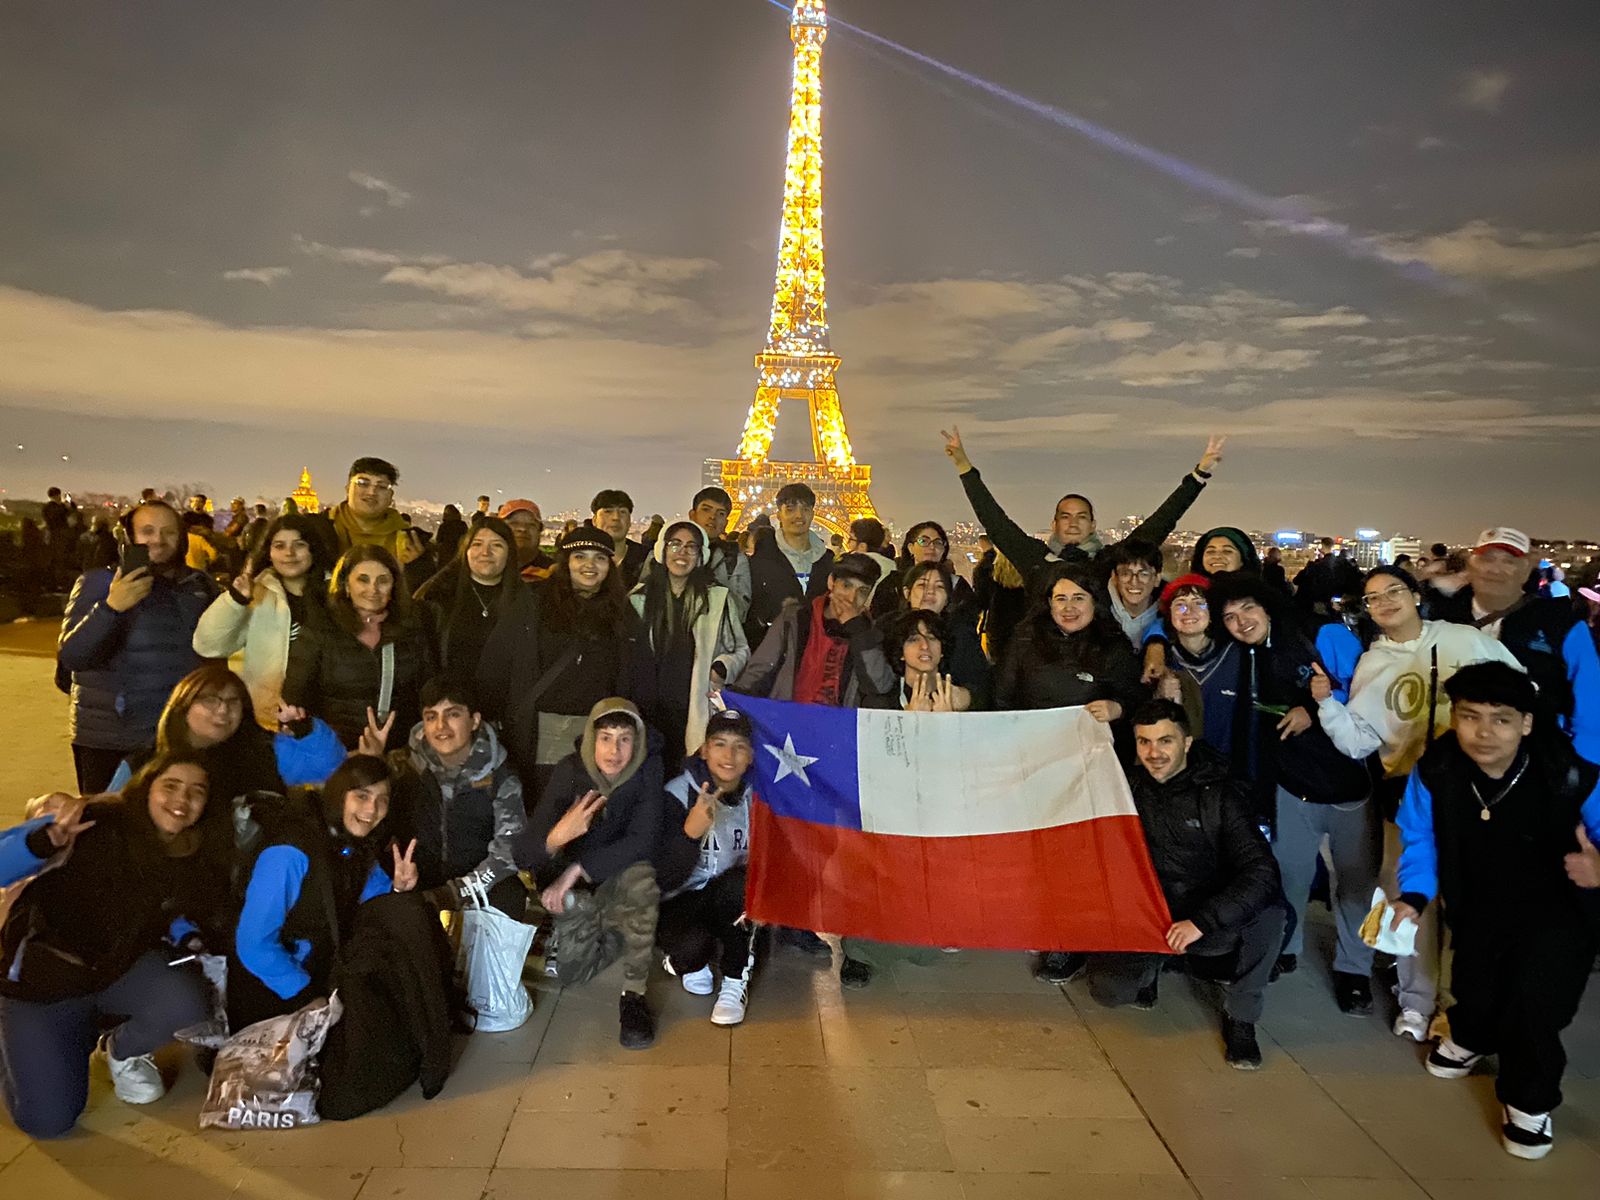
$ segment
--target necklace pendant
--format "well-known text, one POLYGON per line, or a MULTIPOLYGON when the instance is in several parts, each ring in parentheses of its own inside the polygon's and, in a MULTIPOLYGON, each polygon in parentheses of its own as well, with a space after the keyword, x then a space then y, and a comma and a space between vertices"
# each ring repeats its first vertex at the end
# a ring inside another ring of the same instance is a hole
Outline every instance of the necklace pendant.
POLYGON ((1491 819, 1491 811, 1486 807, 1480 811, 1480 819, 1486 822, 1491 819))

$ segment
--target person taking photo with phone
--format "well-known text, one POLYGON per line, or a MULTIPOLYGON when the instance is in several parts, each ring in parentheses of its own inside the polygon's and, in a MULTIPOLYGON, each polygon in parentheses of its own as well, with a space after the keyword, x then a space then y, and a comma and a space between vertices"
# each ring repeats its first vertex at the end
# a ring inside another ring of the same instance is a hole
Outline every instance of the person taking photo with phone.
POLYGON ((204 573, 185 566, 183 555, 185 534, 179 513, 163 501, 140 503, 121 519, 127 538, 118 566, 87 571, 77 579, 68 600, 57 647, 56 685, 71 698, 69 727, 79 791, 88 795, 103 793, 121 761, 132 751, 154 742, 159 717, 174 686, 203 662, 192 643, 199 620, 216 595, 216 587, 204 573))

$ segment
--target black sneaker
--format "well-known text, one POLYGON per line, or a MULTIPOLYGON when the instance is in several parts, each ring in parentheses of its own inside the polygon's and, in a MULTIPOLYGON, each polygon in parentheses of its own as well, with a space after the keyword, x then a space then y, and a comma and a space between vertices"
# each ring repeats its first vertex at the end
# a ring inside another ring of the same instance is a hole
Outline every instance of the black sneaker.
POLYGON ((828 943, 814 932, 786 927, 778 931, 777 938, 779 943, 793 948, 810 957, 831 959, 832 950, 828 943))
POLYGON ((841 965, 840 975, 841 985, 846 988, 857 990, 867 987, 871 981, 874 973, 873 967, 867 962, 845 956, 841 965))
POLYGON ((1294 973, 1297 969, 1297 956, 1292 954, 1280 954, 1269 975, 1269 982, 1275 982, 1280 976, 1294 973))
POLYGON ((1158 991, 1159 973, 1150 983, 1137 992, 1133 1002, 1133 1007, 1141 1011, 1151 1011, 1156 1007, 1158 998, 1158 991))
POLYGON ((1553 1124, 1549 1113, 1527 1113, 1509 1106, 1504 1106, 1505 1123, 1502 1128, 1502 1146, 1509 1154, 1524 1159, 1533 1160, 1540 1159, 1548 1154, 1553 1144, 1553 1124))
POLYGON ((1068 982, 1082 974, 1087 966, 1087 955, 1079 952, 1046 952, 1041 954, 1034 971, 1035 979, 1052 984, 1060 984, 1068 982))
POLYGON ((633 992, 623 992, 620 1001, 620 1027, 619 1042, 625 1049, 646 1049, 653 1044, 656 1036, 656 1019, 643 995, 633 992))
POLYGON ((1238 1070, 1259 1070, 1262 1065, 1262 1056, 1252 1023, 1236 1021, 1224 1015, 1222 1022, 1222 1031, 1225 1043, 1225 1061, 1231 1067, 1238 1070))
POLYGON ((1373 1000, 1370 983, 1367 977, 1344 972, 1334 972, 1334 986, 1336 1002, 1341 1012, 1349 1016, 1363 1017, 1371 1014, 1373 1010, 1373 1000))

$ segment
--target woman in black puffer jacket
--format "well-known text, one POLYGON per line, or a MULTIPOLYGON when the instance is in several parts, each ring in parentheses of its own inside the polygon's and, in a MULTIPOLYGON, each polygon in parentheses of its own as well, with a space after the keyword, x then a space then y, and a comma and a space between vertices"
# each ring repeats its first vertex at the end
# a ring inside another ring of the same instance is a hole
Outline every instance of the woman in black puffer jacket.
POLYGON ((1041 580, 1041 599, 1009 644, 996 681, 996 707, 1003 710, 1085 706, 1097 720, 1120 727, 1128 712, 1147 696, 1133 650, 1113 618, 1101 572, 1087 562, 1053 563, 1041 580))
POLYGON ((316 614, 291 644, 283 691, 285 704, 307 716, 322 718, 349 748, 355 748, 367 726, 370 708, 381 726, 392 713, 402 740, 420 718, 418 697, 422 683, 433 674, 432 654, 422 621, 417 617, 395 558, 379 546, 359 545, 346 552, 334 570, 327 612, 316 614))

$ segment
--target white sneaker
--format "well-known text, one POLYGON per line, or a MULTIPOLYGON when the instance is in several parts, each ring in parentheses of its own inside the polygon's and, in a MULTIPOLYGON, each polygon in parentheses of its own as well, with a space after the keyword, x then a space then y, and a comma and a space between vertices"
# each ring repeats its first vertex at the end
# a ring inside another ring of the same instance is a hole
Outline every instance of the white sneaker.
POLYGON ((110 1054, 108 1037, 101 1039, 98 1049, 106 1058, 115 1095, 125 1103, 140 1105, 153 1103, 164 1096, 167 1089, 152 1055, 138 1056, 126 1059, 119 1059, 110 1054))
POLYGON ((742 1022, 746 1013, 748 985, 741 979, 729 978, 723 982, 711 1015, 712 1023, 721 1026, 731 1026, 742 1022))
POLYGON ((714 973, 711 967, 707 965, 699 970, 682 976, 681 980, 684 990, 690 994, 703 996, 712 994, 715 987, 714 973))
POLYGON ((1398 1037, 1406 1037, 1420 1044, 1429 1040, 1429 1020, 1420 1011, 1409 1009, 1402 1009, 1393 1023, 1393 1034, 1398 1037))
POLYGON ((1465 1078, 1485 1055, 1472 1052, 1445 1038, 1428 1054, 1425 1064, 1427 1071, 1436 1078, 1455 1079, 1465 1078))
POLYGON ((557 961, 557 950, 554 932, 552 932, 547 939, 545 953, 543 972, 547 978, 556 979, 560 976, 557 961))
POLYGON ((1502 1143, 1505 1150, 1514 1156, 1530 1160, 1540 1159, 1548 1154, 1553 1144, 1553 1123, 1549 1113, 1527 1113, 1506 1104, 1504 1108, 1505 1122, 1502 1129, 1502 1143))

